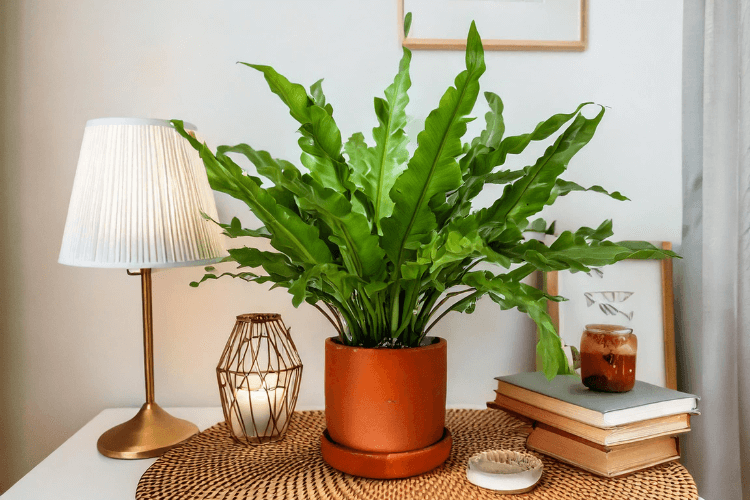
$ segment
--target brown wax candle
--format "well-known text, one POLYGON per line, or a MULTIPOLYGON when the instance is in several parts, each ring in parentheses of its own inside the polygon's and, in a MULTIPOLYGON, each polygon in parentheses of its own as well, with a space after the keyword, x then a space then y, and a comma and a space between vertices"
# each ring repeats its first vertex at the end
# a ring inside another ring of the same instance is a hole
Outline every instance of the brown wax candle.
POLYGON ((581 373, 583 384, 593 390, 608 392, 626 392, 632 389, 635 383, 636 354, 637 350, 637 339, 630 328, 614 325, 587 325, 581 339, 581 373))

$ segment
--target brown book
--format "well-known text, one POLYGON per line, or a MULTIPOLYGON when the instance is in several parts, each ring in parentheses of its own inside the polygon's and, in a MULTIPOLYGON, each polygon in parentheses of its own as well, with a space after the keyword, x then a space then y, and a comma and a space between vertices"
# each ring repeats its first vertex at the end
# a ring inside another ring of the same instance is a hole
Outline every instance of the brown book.
POLYGON ((652 466, 680 458, 678 438, 669 436, 653 438, 633 443, 614 446, 603 446, 543 424, 538 424, 527 438, 527 448, 542 453, 600 476, 613 477, 624 475, 652 466))
POLYGON ((673 435, 688 432, 690 428, 690 414, 671 415, 610 428, 601 428, 589 425, 573 419, 497 393, 495 401, 486 403, 488 407, 504 410, 533 421, 542 423, 604 446, 610 446, 639 441, 656 437, 673 435))

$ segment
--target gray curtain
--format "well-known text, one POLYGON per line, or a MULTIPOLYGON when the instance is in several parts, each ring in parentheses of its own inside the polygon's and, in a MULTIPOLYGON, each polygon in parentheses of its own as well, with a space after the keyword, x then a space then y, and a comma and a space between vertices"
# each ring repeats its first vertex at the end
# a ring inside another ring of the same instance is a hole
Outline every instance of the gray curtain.
POLYGON ((750 208, 750 17, 750 0, 686 0, 684 5, 683 106, 683 241, 679 251, 685 259, 675 264, 680 389, 701 395, 702 415, 692 420, 693 430, 683 440, 683 462, 696 479, 700 495, 707 500, 750 499, 750 310, 750 208))

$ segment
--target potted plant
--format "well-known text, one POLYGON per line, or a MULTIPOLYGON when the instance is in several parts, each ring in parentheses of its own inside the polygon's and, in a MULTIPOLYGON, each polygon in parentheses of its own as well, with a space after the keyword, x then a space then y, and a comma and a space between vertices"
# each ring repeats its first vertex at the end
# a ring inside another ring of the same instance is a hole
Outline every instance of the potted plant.
POLYGON ((479 78, 485 70, 482 43, 473 23, 467 39, 466 66, 427 118, 411 157, 405 132, 411 52, 404 48, 398 73, 382 98, 374 98, 377 123, 369 146, 362 133, 354 133, 345 143, 318 80, 308 91, 267 66, 242 63, 262 73, 272 92, 278 95, 299 123, 301 162, 306 171, 245 144, 218 147, 215 153, 184 131, 181 121, 172 121, 178 131, 202 154, 212 188, 243 201, 264 225, 256 229, 242 228, 237 218, 221 226, 229 237, 268 238, 275 251, 263 251, 251 246, 231 249, 227 260, 239 263, 238 273, 208 274, 200 281, 228 276, 289 289, 295 307, 307 301, 325 316, 338 334, 326 342, 326 413, 330 440, 348 447, 378 453, 415 451, 444 439, 446 343, 427 336, 444 316, 452 311, 472 313, 479 298, 486 295, 503 309, 516 308, 528 314, 539 326, 538 348, 548 378, 571 371, 545 307, 547 300, 561 300, 521 282, 535 270, 587 271, 628 258, 663 258, 675 255, 644 242, 611 242, 612 224, 608 219, 598 227, 563 232, 552 245, 523 237, 526 231, 547 231, 545 221, 531 218, 559 197, 574 191, 592 190, 622 201, 628 198, 596 186, 586 188, 560 178, 574 154, 590 141, 603 116, 603 106, 592 119, 580 113, 586 102, 570 113, 553 115, 527 134, 505 137, 501 98, 490 92, 484 94, 490 107, 483 132, 468 143, 460 142, 479 92, 479 78), (531 142, 548 139, 561 130, 535 164, 519 169, 503 169, 507 156, 520 154, 531 142), (471 202, 487 184, 505 185, 502 196, 487 208, 474 209, 471 202), (243 154, 270 183, 244 171, 229 155, 243 154), (479 263, 494 264, 496 271, 479 270, 479 263), (263 268, 263 275, 249 269, 263 268))

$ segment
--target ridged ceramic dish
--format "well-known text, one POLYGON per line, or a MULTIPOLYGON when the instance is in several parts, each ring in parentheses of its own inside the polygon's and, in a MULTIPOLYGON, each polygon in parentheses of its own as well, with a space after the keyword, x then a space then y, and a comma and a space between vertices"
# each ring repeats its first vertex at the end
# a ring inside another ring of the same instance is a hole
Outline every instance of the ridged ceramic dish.
POLYGON ((517 494, 527 492, 534 488, 541 477, 543 469, 542 461, 532 455, 508 450, 491 450, 476 454, 469 459, 467 467, 467 478, 471 483, 483 488, 494 490, 502 494, 517 494))

